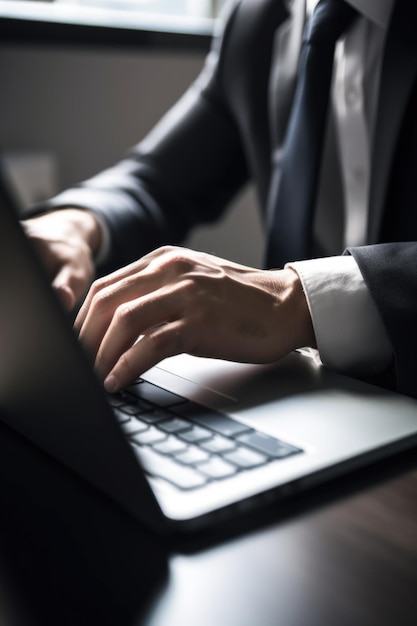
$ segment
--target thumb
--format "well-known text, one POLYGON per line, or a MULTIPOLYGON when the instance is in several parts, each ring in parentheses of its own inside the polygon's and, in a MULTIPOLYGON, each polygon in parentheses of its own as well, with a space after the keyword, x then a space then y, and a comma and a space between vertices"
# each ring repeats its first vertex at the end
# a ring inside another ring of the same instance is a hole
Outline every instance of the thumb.
POLYGON ((69 285, 60 284, 55 284, 55 280, 52 285, 62 305, 67 312, 71 312, 75 306, 76 302, 76 298, 74 292, 69 285))
POLYGON ((82 294, 78 294, 77 287, 78 282, 73 274, 70 266, 64 265, 56 275, 52 282, 52 286, 65 310, 69 312, 74 308, 79 298, 81 298, 82 294))

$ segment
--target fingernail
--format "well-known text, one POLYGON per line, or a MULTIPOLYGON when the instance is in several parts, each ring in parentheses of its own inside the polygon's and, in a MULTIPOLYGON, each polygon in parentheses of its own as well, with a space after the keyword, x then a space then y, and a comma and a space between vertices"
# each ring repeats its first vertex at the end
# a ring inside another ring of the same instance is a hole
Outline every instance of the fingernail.
POLYGON ((104 386, 106 391, 110 393, 115 393, 118 389, 118 387, 116 378, 113 374, 109 374, 111 375, 107 376, 104 382, 104 386))

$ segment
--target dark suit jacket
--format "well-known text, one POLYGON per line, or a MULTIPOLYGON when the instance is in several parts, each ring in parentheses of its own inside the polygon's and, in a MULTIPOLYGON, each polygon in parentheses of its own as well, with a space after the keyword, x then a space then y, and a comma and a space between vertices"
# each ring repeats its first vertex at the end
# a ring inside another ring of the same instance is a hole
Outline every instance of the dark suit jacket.
MULTIPOLYGON (((110 226, 114 244, 111 263, 102 268, 103 273, 129 262, 158 245, 181 242, 194 224, 217 219, 228 203, 247 181, 255 182, 261 212, 265 210, 271 176, 271 155, 290 109, 294 82, 289 71, 289 78, 277 95, 280 109, 277 129, 273 131, 275 111, 271 110, 270 81, 279 58, 275 51, 277 30, 295 33, 294 48, 299 40, 301 0, 295 0, 290 13, 284 0, 239 0, 231 4, 229 17, 214 42, 202 73, 180 101, 144 140, 132 149, 127 158, 109 170, 58 197, 50 205, 62 204, 88 207, 100 214, 110 226)), ((374 159, 372 171, 368 246, 348 250, 357 261, 383 319, 394 349, 397 387, 400 391, 417 396, 417 64, 417 2, 398 0, 392 16, 383 63, 380 100, 375 135, 374 159)))

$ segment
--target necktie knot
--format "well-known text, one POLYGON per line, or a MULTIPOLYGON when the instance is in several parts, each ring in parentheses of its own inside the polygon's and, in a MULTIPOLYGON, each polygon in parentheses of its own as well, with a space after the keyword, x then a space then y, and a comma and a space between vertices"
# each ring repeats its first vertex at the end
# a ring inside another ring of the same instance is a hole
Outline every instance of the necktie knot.
POLYGON ((306 42, 325 46, 326 45, 334 46, 335 43, 348 28, 353 20, 354 17, 358 15, 357 11, 349 4, 343 0, 320 0, 315 9, 307 25, 306 32, 304 38, 306 42))

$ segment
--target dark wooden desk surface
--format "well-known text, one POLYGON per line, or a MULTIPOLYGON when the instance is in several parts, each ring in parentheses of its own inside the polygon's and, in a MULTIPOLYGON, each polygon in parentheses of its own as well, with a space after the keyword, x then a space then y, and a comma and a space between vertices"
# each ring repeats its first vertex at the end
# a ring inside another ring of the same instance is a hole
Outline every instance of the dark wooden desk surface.
POLYGON ((0 626, 60 625, 81 626, 312 626, 412 625, 417 624, 417 450, 412 451, 302 495, 289 503, 276 505, 256 515, 181 544, 165 541, 145 530, 93 490, 0 423, 0 626))

